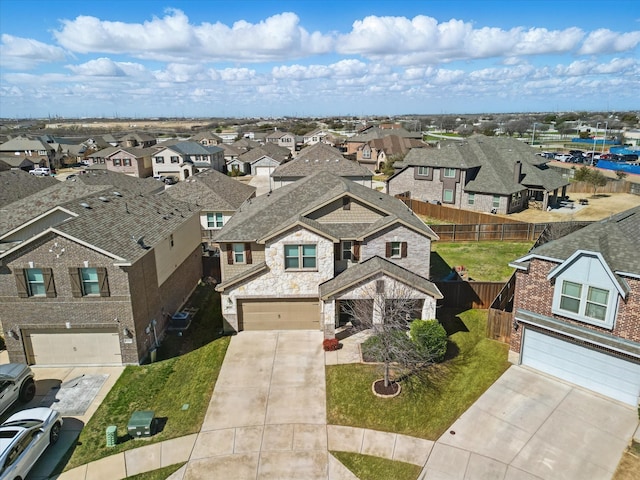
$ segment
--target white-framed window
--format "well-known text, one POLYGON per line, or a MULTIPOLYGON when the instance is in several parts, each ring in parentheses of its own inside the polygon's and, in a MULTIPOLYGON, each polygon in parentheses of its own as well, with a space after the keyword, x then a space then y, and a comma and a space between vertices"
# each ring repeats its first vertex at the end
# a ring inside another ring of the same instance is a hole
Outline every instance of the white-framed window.
POLYGON ((26 277, 28 296, 46 296, 46 288, 42 269, 31 268, 29 269, 25 269, 25 277, 26 277))
POLYGON ((179 157, 177 156, 171 156, 170 159, 171 163, 179 163, 179 157))
POLYGON ((475 203, 475 193, 469 193, 468 196, 468 205, 474 205, 475 203))
POLYGON ((244 264, 245 262, 245 247, 244 243, 233 243, 232 245, 233 259, 233 263, 236 264, 244 264))
POLYGON ((100 295, 100 284, 98 276, 97 268, 80 268, 80 279, 82 290, 82 295, 100 295))
POLYGON ((163 164, 164 162, 164 157, 158 156, 154 158, 155 163, 158 164, 163 164))
POLYGON ((418 175, 421 176, 428 176, 430 173, 430 167, 424 166, 419 166, 418 169, 418 175))
POLYGON ((208 228, 220 228, 223 226, 224 222, 223 214, 218 212, 214 213, 207 213, 207 224, 208 228))
POLYGON ((316 252, 316 244, 303 244, 301 245, 284 245, 284 252, 285 270, 315 270, 317 267, 316 252))
POLYGON ((613 314, 614 306, 611 301, 615 298, 610 290, 601 286, 590 285, 579 280, 560 279, 556 285, 556 297, 554 313, 595 325, 610 328, 613 326, 613 314))
POLYGON ((120 166, 121 164, 121 159, 117 158, 114 158, 113 161, 113 165, 116 166, 120 166))
POLYGON ((342 260, 353 260, 353 242, 351 241, 342 241, 341 244, 341 256, 342 260))
POLYGON ((125 158, 123 161, 123 165, 126 166, 131 166, 131 159, 129 158, 125 158))
POLYGON ((444 170, 443 174, 444 178, 455 178, 456 174, 456 169, 452 168, 444 168, 444 170))
POLYGON ((402 253, 401 246, 401 242, 389 242, 391 243, 390 252, 390 257, 393 258, 400 258, 402 253))
POLYGON ((446 203, 453 203, 454 201, 454 194, 452 189, 444 189, 443 194, 443 202, 446 203))
POLYGON ((494 194, 492 202, 492 207, 496 209, 500 207, 500 196, 494 194))
POLYGON ((371 150, 368 148, 364 148, 363 151, 363 159, 370 159, 371 157, 371 150))

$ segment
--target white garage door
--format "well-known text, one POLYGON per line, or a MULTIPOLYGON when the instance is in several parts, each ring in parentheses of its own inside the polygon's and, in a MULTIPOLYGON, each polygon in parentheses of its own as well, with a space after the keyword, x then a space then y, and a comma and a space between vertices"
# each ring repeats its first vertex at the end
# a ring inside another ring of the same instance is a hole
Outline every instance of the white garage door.
POLYGON ((318 300, 300 299, 288 299, 290 300, 259 301, 239 300, 240 309, 239 330, 268 330, 319 329, 320 309, 318 300))
POLYGON ((640 365, 627 360, 594 350, 556 338, 527 328, 524 333, 522 356, 523 364, 631 405, 636 407, 640 393, 640 365))
POLYGON ((49 332, 45 333, 35 332, 25 333, 25 344, 28 359, 30 364, 43 365, 97 365, 122 364, 122 360, 119 337, 117 331, 91 331, 69 332, 65 330, 58 332, 49 332))
POLYGON ((270 175, 273 171, 274 167, 257 166, 255 169, 256 176, 266 176, 270 175))

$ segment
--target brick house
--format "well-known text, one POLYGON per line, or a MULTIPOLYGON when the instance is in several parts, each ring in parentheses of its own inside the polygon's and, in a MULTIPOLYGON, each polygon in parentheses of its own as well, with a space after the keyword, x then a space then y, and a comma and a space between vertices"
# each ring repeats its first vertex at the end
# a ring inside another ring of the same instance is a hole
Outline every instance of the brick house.
POLYGON ((549 160, 538 156, 529 146, 518 140, 509 138, 477 136, 461 141, 445 143, 436 148, 413 148, 401 162, 394 163, 395 172, 387 181, 387 194, 394 195, 409 193, 411 197, 424 202, 437 203, 457 208, 476 211, 507 214, 523 210, 534 202, 543 209, 557 202, 560 195, 564 196, 569 182, 547 165, 549 160))
POLYGON ((31 196, 16 200, 5 207, 6 214, 0 220, 0 317, 10 361, 41 365, 74 365, 137 364, 145 359, 165 330, 169 317, 183 305, 201 278, 202 270, 199 213, 188 205, 170 198, 78 182, 61 182, 56 186, 38 193, 38 202, 34 203, 31 196))
MULTIPOLYGON (((431 242, 438 236, 399 200, 326 171, 319 171, 314 174, 245 203, 213 239, 220 244, 222 280, 217 289, 221 294, 222 310, 226 331, 281 329, 321 329, 327 338, 335 337, 335 330, 343 324, 349 302, 368 302, 375 295, 403 290, 415 303, 415 316, 421 318, 435 318, 436 302, 442 295, 435 285, 428 280, 431 242)), ((371 311, 373 322, 382 321, 379 312, 371 311)))
POLYGON ((637 253, 637 242, 640 237, 640 206, 586 227, 564 237, 538 247, 525 256, 514 261, 511 265, 516 268, 516 284, 514 302, 514 324, 510 344, 510 359, 637 407, 640 393, 640 257, 637 253))

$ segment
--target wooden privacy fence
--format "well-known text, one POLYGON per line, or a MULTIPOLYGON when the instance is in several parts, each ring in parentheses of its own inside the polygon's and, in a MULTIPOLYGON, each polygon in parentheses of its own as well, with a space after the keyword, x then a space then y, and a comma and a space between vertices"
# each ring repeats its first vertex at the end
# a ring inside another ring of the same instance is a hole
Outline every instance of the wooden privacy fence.
MULTIPOLYGON (((608 193, 632 193, 632 184, 626 181, 610 180, 603 186, 598 187, 596 191, 597 194, 608 193)), ((567 193, 588 193, 593 194, 594 190, 593 185, 586 182, 571 182, 566 189, 567 193)), ((634 188, 634 194, 636 189, 634 188)))
POLYGON ((480 212, 469 211, 451 207, 423 202, 409 197, 405 195, 397 195, 396 197, 402 201, 417 214, 442 220, 458 224, 489 224, 493 223, 518 224, 524 223, 519 221, 480 212))
POLYGON ((478 282, 452 281, 450 282, 434 282, 444 297, 441 304, 444 307, 451 307, 467 309, 488 309, 504 286, 504 282, 478 282))
POLYGON ((546 224, 513 223, 493 223, 489 224, 472 224, 430 225, 430 228, 440 237, 440 241, 488 241, 492 240, 503 241, 534 241, 539 237, 546 227, 546 224))
POLYGON ((515 271, 495 298, 488 311, 488 318, 486 330, 487 337, 501 342, 508 343, 510 339, 513 316, 513 298, 515 290, 515 284, 516 276, 515 271))

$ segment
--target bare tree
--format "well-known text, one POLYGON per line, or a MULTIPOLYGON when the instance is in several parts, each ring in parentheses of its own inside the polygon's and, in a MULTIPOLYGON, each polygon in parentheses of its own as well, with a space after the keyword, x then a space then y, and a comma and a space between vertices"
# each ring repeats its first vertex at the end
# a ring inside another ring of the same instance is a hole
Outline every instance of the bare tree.
POLYGON ((363 289, 359 299, 347 301, 342 309, 351 317, 355 328, 359 330, 372 330, 372 337, 362 346, 368 357, 382 365, 383 369, 384 386, 388 389, 397 378, 392 379, 391 371, 393 366, 405 375, 410 374, 419 379, 424 371, 424 367, 442 359, 442 352, 434 351, 413 340, 408 333, 412 319, 421 319, 423 302, 417 298, 412 289, 398 282, 379 280, 363 289))

